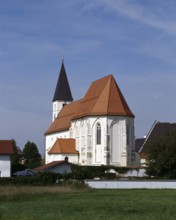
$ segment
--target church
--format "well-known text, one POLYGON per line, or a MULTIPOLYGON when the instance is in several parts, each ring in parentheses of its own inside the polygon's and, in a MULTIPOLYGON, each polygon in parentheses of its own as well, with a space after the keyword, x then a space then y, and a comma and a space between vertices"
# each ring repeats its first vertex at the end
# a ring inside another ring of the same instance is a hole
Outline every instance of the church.
POLYGON ((81 165, 98 166, 102 165, 125 166, 129 166, 136 165, 135 139, 134 132, 134 115, 130 109, 113 75, 108 75, 102 78, 93 81, 83 98, 74 102, 73 99, 63 59, 53 99, 53 109, 52 118, 53 120, 50 126, 45 133, 45 163, 47 164, 56 161, 65 160, 66 157, 69 161, 69 162, 81 165))

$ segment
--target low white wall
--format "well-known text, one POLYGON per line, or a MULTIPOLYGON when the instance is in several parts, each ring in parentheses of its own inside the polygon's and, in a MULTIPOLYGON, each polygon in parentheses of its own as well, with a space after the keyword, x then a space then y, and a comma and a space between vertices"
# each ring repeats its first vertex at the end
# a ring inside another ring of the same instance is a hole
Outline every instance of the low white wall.
POLYGON ((139 181, 126 180, 124 181, 118 180, 120 181, 111 181, 93 180, 85 180, 85 182, 88 186, 92 188, 103 189, 145 189, 143 188, 150 189, 176 189, 176 181, 139 181))

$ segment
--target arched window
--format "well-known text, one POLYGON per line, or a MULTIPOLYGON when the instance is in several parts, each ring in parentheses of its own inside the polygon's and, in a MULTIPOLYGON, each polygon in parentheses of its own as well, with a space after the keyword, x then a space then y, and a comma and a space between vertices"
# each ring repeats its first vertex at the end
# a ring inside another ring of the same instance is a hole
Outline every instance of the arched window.
POLYGON ((97 123, 96 130, 96 139, 97 145, 100 145, 101 143, 101 127, 100 123, 97 123))
POLYGON ((128 124, 127 126, 127 145, 131 144, 130 143, 130 129, 128 124))

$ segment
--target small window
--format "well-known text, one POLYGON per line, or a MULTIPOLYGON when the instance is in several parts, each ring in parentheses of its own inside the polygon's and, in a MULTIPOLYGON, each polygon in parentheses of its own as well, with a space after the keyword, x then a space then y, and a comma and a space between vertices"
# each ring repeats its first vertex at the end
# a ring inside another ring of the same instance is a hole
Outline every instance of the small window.
POLYGON ((62 106, 63 106, 63 107, 67 105, 67 103, 65 101, 62 106))
POLYGON ((97 138, 96 142, 97 140, 97 145, 100 145, 101 143, 101 127, 100 123, 97 123, 96 132, 96 140, 97 138))

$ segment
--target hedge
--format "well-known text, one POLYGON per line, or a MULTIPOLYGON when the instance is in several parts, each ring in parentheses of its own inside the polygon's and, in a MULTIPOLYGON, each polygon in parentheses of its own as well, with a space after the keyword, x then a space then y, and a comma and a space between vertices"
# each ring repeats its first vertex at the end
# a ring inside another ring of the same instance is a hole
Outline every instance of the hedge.
POLYGON ((62 184, 63 182, 75 180, 82 181, 85 179, 93 179, 97 177, 101 179, 112 179, 117 178, 116 173, 104 172, 112 169, 121 174, 128 172, 130 169, 126 167, 122 167, 106 166, 105 165, 99 166, 81 166, 72 164, 72 173, 58 174, 51 172, 38 172, 37 175, 33 176, 17 176, 8 178, 6 177, 1 177, 0 180, 0 185, 25 185, 38 186, 42 186, 56 184, 62 184))

